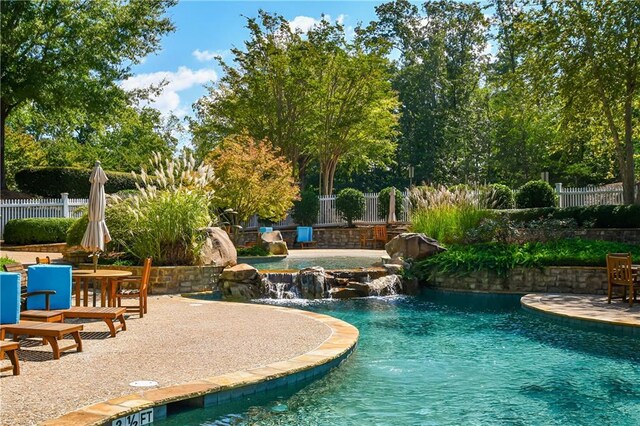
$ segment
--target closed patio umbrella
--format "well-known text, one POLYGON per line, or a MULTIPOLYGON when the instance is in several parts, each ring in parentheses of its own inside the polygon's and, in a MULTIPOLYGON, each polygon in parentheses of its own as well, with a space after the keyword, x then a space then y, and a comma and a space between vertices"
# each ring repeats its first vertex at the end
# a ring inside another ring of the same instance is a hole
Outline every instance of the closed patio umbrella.
POLYGON ((94 273, 97 268, 97 256, 98 251, 104 251, 105 246, 111 239, 105 220, 106 199, 104 185, 108 179, 100 165, 100 161, 97 161, 89 179, 91 185, 89 201, 88 225, 80 245, 87 250, 93 251, 93 255, 94 273))
POLYGON ((397 221, 395 212, 396 208, 396 200, 395 191, 396 191, 395 187, 392 187, 389 196, 389 209, 387 221, 389 223, 393 223, 397 221))

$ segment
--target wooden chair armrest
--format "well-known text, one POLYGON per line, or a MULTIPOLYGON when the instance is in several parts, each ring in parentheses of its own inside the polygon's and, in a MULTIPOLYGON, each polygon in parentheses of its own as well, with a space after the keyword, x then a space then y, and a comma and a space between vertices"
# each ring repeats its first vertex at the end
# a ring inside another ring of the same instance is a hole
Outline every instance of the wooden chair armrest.
POLYGON ((35 296, 41 295, 45 295, 45 310, 50 310, 50 296, 56 294, 56 291, 52 290, 38 290, 40 291, 36 291, 23 293, 21 295, 25 300, 30 297, 35 296))

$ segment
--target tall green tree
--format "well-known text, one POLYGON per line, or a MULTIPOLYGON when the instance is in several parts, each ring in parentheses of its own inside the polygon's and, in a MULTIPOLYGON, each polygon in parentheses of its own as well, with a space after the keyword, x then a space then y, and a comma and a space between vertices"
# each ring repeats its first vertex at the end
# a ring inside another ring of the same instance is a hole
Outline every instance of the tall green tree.
POLYGON ((248 25, 251 35, 243 50, 233 49, 235 68, 222 62, 225 73, 218 84, 210 88, 210 93, 195 104, 196 118, 191 125, 197 152, 202 157, 226 136, 246 132, 255 139, 267 139, 293 163, 295 176, 304 181, 305 169, 311 161, 317 162, 320 169, 322 193, 331 193, 337 167, 342 163, 348 169, 389 162, 394 148, 394 128, 397 118, 397 98, 391 87, 389 61, 385 58, 389 47, 383 40, 375 41, 367 37, 364 30, 356 27, 354 40, 347 40, 343 25, 323 21, 304 34, 292 30, 284 18, 261 11, 258 19, 248 18, 248 25))
POLYGON ((477 181, 483 178, 477 167, 486 161, 480 158, 487 153, 486 142, 487 132, 477 126, 487 121, 482 111, 484 99, 478 91, 485 64, 484 51, 487 40, 487 21, 479 4, 453 1, 427 1, 420 8, 406 0, 398 0, 377 6, 379 36, 392 40, 400 55, 397 65, 398 70, 394 80, 402 105, 398 158, 401 163, 415 165, 416 181, 434 181, 442 183, 452 183, 466 181, 477 181))
POLYGON ((637 138, 634 132, 640 118, 638 106, 640 67, 640 2, 632 1, 598 0, 556 1, 534 0, 532 7, 527 8, 517 28, 523 44, 527 46, 522 66, 541 95, 557 99, 562 103, 562 118, 567 125, 588 119, 594 124, 594 135, 600 126, 607 129, 607 144, 615 154, 619 176, 622 181, 624 203, 629 204, 634 202, 635 171, 634 166, 634 144, 637 138))
POLYGON ((164 13, 168 7, 175 4, 175 0, 141 0, 119 1, 107 0, 29 1, 8 0, 0 2, 0 18, 2 37, 0 44, 0 166, 0 188, 6 189, 4 160, 6 123, 12 112, 27 102, 43 113, 60 113, 75 109, 94 114, 99 114, 127 105, 127 94, 118 87, 118 82, 130 75, 130 66, 158 48, 161 36, 173 30, 173 26, 164 13))

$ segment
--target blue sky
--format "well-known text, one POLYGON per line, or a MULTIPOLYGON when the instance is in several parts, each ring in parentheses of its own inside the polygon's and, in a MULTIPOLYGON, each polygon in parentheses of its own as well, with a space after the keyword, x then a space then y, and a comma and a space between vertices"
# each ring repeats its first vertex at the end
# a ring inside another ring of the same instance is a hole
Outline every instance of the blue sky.
POLYGON ((183 1, 167 12, 176 26, 176 31, 164 37, 161 50, 149 56, 133 68, 134 76, 122 83, 124 88, 131 89, 156 84, 165 79, 168 83, 163 92, 152 104, 164 113, 172 112, 180 117, 192 115, 192 104, 207 91, 204 86, 220 78, 221 72, 213 56, 217 54, 230 60, 229 51, 232 47, 243 47, 243 43, 248 37, 248 31, 245 27, 246 19, 243 15, 256 18, 259 9, 282 15, 293 25, 304 30, 316 20, 320 20, 322 14, 329 15, 332 20, 341 20, 347 28, 356 26, 360 22, 367 23, 376 19, 375 6, 384 2, 380 1, 207 1, 183 1))

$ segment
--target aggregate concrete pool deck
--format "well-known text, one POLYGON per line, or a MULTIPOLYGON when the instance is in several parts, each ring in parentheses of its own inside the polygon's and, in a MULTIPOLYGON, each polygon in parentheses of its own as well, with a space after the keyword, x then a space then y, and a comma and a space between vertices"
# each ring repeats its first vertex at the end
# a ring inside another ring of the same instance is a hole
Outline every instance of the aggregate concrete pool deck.
MULTIPOLYGON (((149 312, 143 319, 134 314, 127 318, 127 330, 110 339, 103 322, 86 323, 82 333, 84 348, 82 353, 68 352, 58 360, 53 360, 50 348, 33 339, 23 340, 20 352, 21 375, 12 377, 8 371, 0 375, 0 418, 3 425, 19 425, 36 424, 94 404, 95 409, 85 408, 84 419, 91 419, 100 410, 126 410, 126 404, 113 405, 114 398, 135 394, 149 395, 148 400, 159 400, 167 388, 174 395, 182 384, 198 383, 203 387, 203 380, 211 389, 217 383, 215 377, 234 372, 246 381, 247 370, 254 369, 253 380, 270 367, 272 372, 285 373, 290 369, 304 367, 305 363, 322 363, 324 355, 344 354, 343 347, 353 347, 357 339, 357 330, 345 323, 326 316, 278 307, 197 300, 175 296, 149 297, 149 312), (158 381, 158 386, 150 390, 131 387, 130 383, 139 380, 158 381), (98 404, 110 398, 111 404, 98 404)), ((58 424, 77 424, 72 416, 58 424)), ((225 383, 235 380, 233 374, 228 374, 225 383)), ((8 361, 2 360, 2 366, 8 365, 8 361)))
POLYGON ((607 297, 602 295, 572 294, 527 294, 520 299, 523 307, 545 314, 571 319, 622 327, 631 327, 640 332, 640 302, 635 302, 632 308, 619 297, 613 298, 611 304, 607 304, 607 297))

